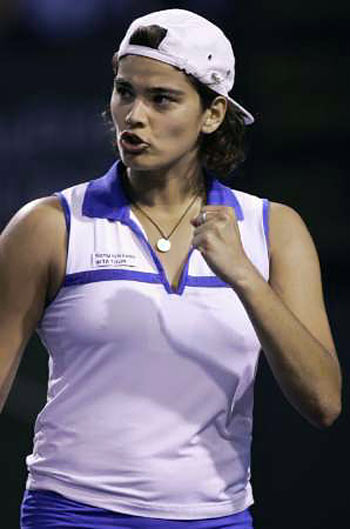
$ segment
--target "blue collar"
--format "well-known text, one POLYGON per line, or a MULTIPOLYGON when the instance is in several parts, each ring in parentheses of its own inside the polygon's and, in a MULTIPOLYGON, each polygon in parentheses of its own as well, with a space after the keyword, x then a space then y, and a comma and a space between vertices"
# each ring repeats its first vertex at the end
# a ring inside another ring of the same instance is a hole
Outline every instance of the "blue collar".
MULTIPOLYGON (((106 218, 110 220, 127 222, 129 218, 130 208, 130 203, 123 190, 122 183, 121 172, 123 168, 123 161, 117 160, 103 176, 89 182, 86 190, 82 207, 82 215, 90 217, 106 218)), ((237 220, 240 221, 244 219, 243 212, 239 202, 232 189, 220 183, 211 172, 203 168, 207 183, 207 205, 224 205, 234 207, 237 220)))

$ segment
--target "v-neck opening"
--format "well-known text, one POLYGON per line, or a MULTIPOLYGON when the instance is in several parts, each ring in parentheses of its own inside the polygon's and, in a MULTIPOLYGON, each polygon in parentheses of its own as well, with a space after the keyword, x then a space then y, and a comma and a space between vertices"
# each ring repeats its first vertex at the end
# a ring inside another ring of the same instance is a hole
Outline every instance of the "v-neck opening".
POLYGON ((130 227, 146 245, 150 252, 154 263, 156 266, 162 283, 169 294, 173 294, 182 295, 187 281, 189 261, 194 248, 193 246, 190 247, 180 273, 179 279, 176 289, 172 286, 167 275, 165 267, 152 246, 145 230, 141 223, 133 211, 129 207, 129 218, 127 223, 130 227))

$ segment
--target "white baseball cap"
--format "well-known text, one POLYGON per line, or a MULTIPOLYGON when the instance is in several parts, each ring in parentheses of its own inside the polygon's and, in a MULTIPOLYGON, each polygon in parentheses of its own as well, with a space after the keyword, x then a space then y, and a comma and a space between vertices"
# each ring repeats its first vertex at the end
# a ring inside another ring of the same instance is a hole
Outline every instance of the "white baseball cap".
POLYGON ((253 116, 244 108, 228 95, 234 84, 235 70, 235 58, 231 44, 221 29, 200 15, 184 9, 165 9, 142 16, 134 20, 129 27, 122 41, 116 54, 118 59, 128 54, 141 55, 167 63, 179 68, 190 74, 219 94, 225 97, 241 110, 244 116, 244 122, 247 126, 255 121, 253 116), (129 44, 129 39, 137 28, 150 25, 157 25, 166 29, 167 33, 157 49, 139 45, 129 44))

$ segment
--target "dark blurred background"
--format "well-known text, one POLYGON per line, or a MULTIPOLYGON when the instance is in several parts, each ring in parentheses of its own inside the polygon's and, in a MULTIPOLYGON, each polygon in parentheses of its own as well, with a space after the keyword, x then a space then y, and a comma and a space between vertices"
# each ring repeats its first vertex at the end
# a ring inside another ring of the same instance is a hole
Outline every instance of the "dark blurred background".
MULTIPOLYGON (((1 199, 0 226, 1 230, 14 213, 28 201, 103 174, 114 159, 107 132, 100 116, 109 100, 112 82, 111 57, 132 19, 158 9, 181 7, 195 11, 219 25, 233 42, 237 61, 237 75, 233 95, 257 117, 256 123, 249 131, 249 158, 234 174, 235 188, 293 206, 304 218, 318 249, 322 271, 325 300, 344 375, 343 413, 330 429, 316 430, 292 408, 278 387, 264 357, 260 356, 255 392, 254 427, 252 454, 252 479, 255 501, 252 509, 256 529, 330 529, 347 526, 348 489, 349 393, 348 318, 350 242, 349 238, 347 148, 349 127, 348 98, 349 56, 345 52, 350 20, 350 4, 344 1, 321 3, 315 0, 286 2, 202 1, 177 2, 150 0, 146 3, 128 0, 1 0, 0 7, 0 121, 1 199)), ((1 417, 1 529, 19 528, 19 508, 26 480, 25 457, 31 452, 34 420, 46 401, 48 354, 34 335, 25 353, 9 397, 1 417)))

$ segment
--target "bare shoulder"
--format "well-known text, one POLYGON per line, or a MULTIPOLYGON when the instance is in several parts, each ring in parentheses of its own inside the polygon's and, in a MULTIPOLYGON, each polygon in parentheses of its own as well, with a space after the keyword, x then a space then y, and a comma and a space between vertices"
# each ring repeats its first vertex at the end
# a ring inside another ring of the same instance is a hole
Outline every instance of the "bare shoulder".
POLYGON ((50 291, 52 280, 60 263, 63 263, 67 235, 63 209, 58 198, 55 195, 32 200, 19 209, 10 220, 0 235, 0 278, 3 291, 9 292, 11 284, 12 290, 9 296, 11 300, 19 299, 30 287, 41 295, 42 300, 50 291))
POLYGON ((22 206, 13 216, 3 232, 3 234, 7 234, 7 232, 12 230, 19 225, 23 225, 25 227, 36 224, 40 225, 44 221, 52 222, 55 220, 60 222, 60 218, 64 218, 63 208, 62 207, 60 201, 57 196, 52 195, 36 199, 29 202, 22 206))
POLYGON ((329 323, 324 300, 320 262, 317 250, 312 236, 305 222, 299 213, 291 207, 282 203, 270 202, 269 230, 270 248, 270 271, 269 284, 289 308, 319 341, 336 357, 336 351, 329 323))
POLYGON ((313 245, 312 237, 303 218, 295 209, 288 205, 282 203, 270 201, 270 207, 269 230, 270 234, 271 252, 278 251, 279 248, 291 242, 295 238, 299 239, 299 243, 309 244, 313 245))
POLYGON ((298 270, 302 270, 305 278, 305 273, 309 274, 317 272, 317 277, 320 277, 320 268, 318 254, 313 239, 307 226, 300 214, 290 206, 276 202, 270 202, 269 228, 271 271, 270 279, 274 283, 276 288, 281 292, 287 288, 287 278, 289 286, 291 282, 300 284, 304 282, 298 270))
POLYGON ((12 241, 17 247, 17 251, 21 253, 21 248, 25 249, 30 244, 33 249, 45 251, 52 247, 55 238, 64 236, 65 226, 65 221, 63 209, 57 196, 48 196, 30 201, 19 209, 13 216, 5 227, 0 237, 1 247, 11 245, 12 241))

